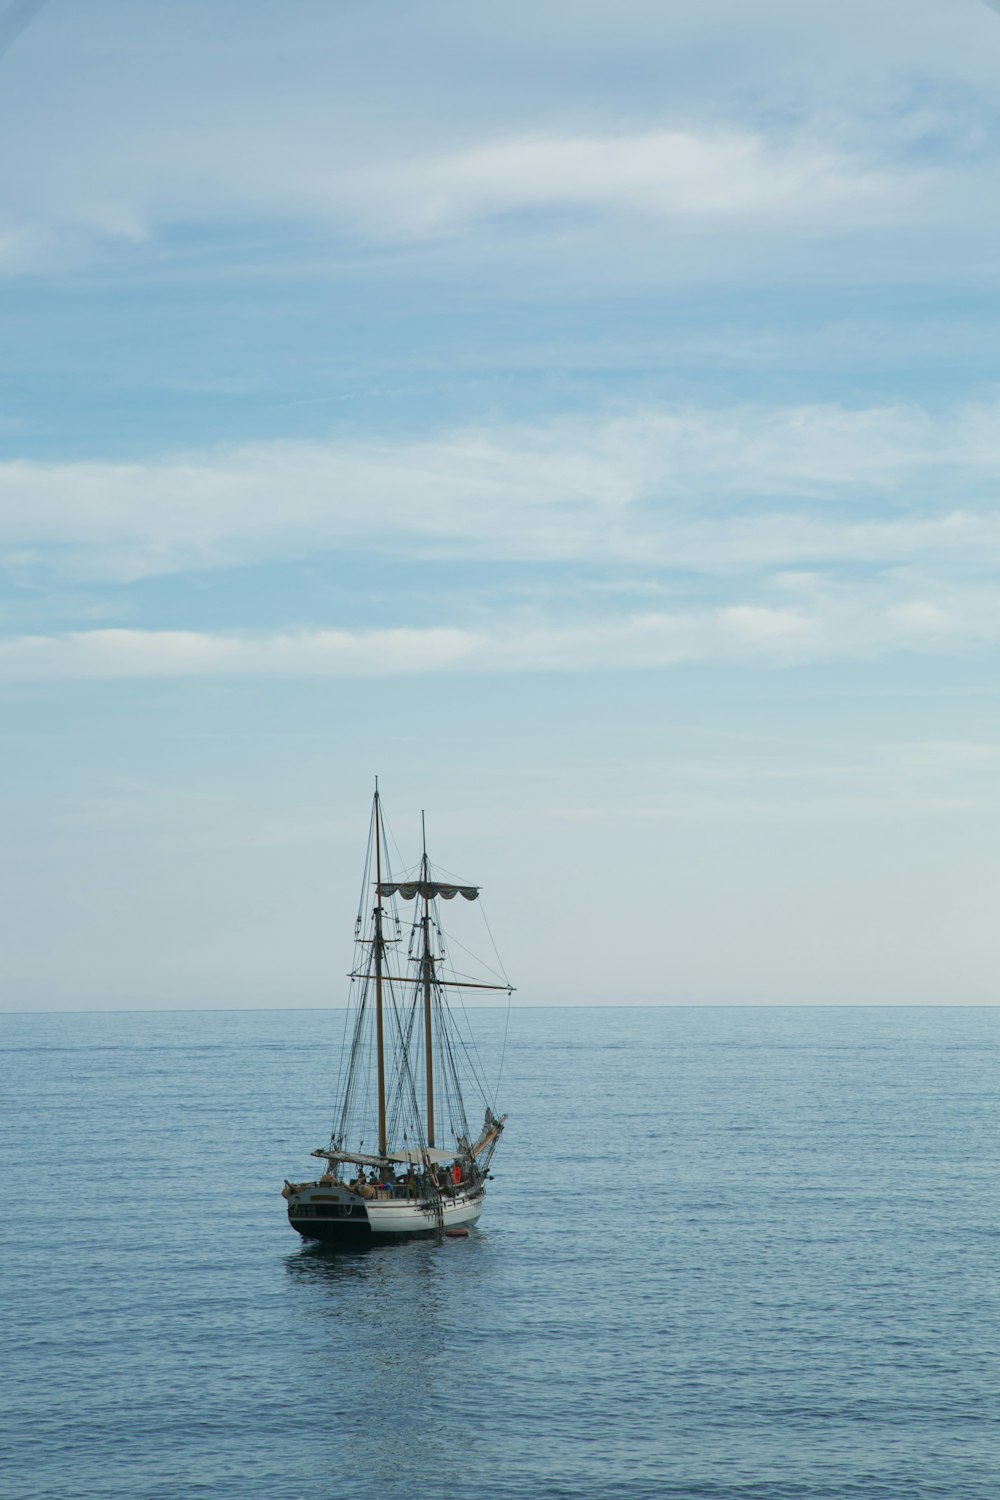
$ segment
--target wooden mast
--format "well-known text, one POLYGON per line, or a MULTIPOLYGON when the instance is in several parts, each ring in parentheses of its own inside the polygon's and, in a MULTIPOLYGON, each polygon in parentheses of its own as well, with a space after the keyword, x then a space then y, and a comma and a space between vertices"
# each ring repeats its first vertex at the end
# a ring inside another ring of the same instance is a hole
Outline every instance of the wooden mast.
POLYGON ((376 994, 376 1016, 378 1083, 378 1115, 379 1155, 384 1157, 387 1153, 386 1101, 382 971, 383 959, 381 865, 381 826, 379 792, 376 778, 375 803, 375 832, 377 873, 374 946, 376 994))
POLYGON ((425 817, 422 810, 423 857, 422 862, 424 905, 423 929, 424 933, 423 972, 424 1002, 424 1033, 426 1068, 427 1143, 432 1149, 435 1145, 435 1120, 434 1097, 432 1011, 432 963, 429 932, 430 927, 429 908, 429 870, 426 847, 425 817))

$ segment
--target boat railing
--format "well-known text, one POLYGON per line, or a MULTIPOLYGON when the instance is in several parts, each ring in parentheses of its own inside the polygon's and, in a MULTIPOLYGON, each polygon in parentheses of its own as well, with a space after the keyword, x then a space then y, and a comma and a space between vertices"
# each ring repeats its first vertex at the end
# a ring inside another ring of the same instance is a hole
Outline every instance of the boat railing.
MULTIPOLYGON (((481 1190, 481 1184, 470 1180, 457 1184, 444 1186, 436 1193, 418 1188, 411 1188, 401 1182, 392 1186, 379 1185, 367 1193, 362 1192, 358 1195, 368 1202, 426 1202, 437 1195, 445 1202, 473 1196, 481 1190)), ((358 1189, 352 1187, 351 1192, 358 1193, 358 1189)))

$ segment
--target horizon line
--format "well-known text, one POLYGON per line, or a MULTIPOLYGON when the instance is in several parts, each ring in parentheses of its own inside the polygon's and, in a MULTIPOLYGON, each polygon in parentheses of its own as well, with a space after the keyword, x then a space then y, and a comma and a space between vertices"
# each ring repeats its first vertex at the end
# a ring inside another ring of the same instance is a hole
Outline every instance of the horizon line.
MULTIPOLYGON (((619 1011, 625 1009, 740 1009, 845 1009, 856 1010, 909 1009, 944 1010, 1000 1008, 1000 999, 994 1001, 935 1001, 903 1000, 853 1001, 683 1001, 559 1001, 510 1005, 476 1005, 472 1009, 485 1011, 524 1010, 603 1009, 619 1011)), ((282 1006, 272 1005, 216 1006, 83 1007, 24 1009, 8 1009, 0 1007, 0 1017, 26 1016, 208 1014, 281 1014, 342 1012, 351 1009, 347 1004, 282 1006)))

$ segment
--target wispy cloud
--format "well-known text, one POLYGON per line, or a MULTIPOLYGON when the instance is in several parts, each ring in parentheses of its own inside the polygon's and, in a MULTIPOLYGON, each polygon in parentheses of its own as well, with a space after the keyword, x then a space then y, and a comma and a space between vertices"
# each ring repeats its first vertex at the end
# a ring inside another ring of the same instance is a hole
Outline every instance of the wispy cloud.
POLYGON ((363 163, 334 136, 301 136, 279 121, 270 133, 250 121, 244 129, 213 129, 200 122, 109 139, 62 143, 61 164, 30 176, 21 166, 0 168, 6 203, 0 227, 12 269, 28 256, 67 254, 89 239, 139 242, 181 224, 223 225, 252 216, 316 225, 345 238, 377 244, 464 238, 481 227, 503 224, 506 239, 533 244, 539 222, 555 219, 584 233, 638 235, 653 230, 698 237, 728 226, 840 239, 851 229, 893 224, 932 212, 950 186, 937 170, 829 143, 806 126, 772 135, 754 129, 681 123, 629 132, 498 136, 455 150, 451 144, 406 153, 375 151, 363 163))
POLYGON ((809 138, 773 141, 754 131, 673 129, 611 136, 543 137, 488 142, 472 149, 371 166, 364 174, 330 182, 330 205, 347 204, 357 220, 383 232, 415 235, 451 233, 473 222, 519 214, 575 211, 607 216, 624 214, 648 223, 721 226, 727 223, 814 224, 842 231, 846 223, 888 221, 926 189, 924 175, 866 161, 809 138))
POLYGON ((645 565, 713 573, 837 562, 911 563, 924 559, 983 560, 1000 556, 1000 424, 995 406, 971 404, 938 415, 916 407, 852 408, 833 406, 648 409, 625 417, 555 419, 535 425, 467 429, 424 440, 280 443, 221 449, 136 464, 13 462, 0 466, 0 561, 12 576, 128 580, 192 569, 212 570, 327 551, 389 556, 645 565))
POLYGON ((0 679, 16 680, 230 677, 381 677, 401 674, 567 672, 661 669, 682 662, 754 662, 765 665, 877 655, 900 650, 931 652, 1000 641, 1000 605, 989 591, 944 601, 907 597, 905 585, 878 583, 838 592, 819 587, 789 602, 735 602, 715 607, 590 618, 584 623, 567 624, 526 616, 497 615, 473 628, 320 629, 273 633, 162 631, 110 629, 14 637, 0 644, 0 679))
MULTIPOLYGON (((488 22, 470 14, 461 23, 424 11, 393 20, 394 49, 387 49, 378 8, 309 7, 308 25, 294 36, 270 8, 249 0, 245 47, 234 41, 227 13, 153 5, 138 31, 135 8, 103 0, 100 35, 81 12, 64 6, 43 75, 63 103, 56 119, 38 112, 38 74, 22 80, 20 148, 0 161, 0 269, 51 268, 121 240, 134 247, 175 231, 210 237, 251 221, 405 253, 445 242, 473 276, 485 255, 516 249, 549 265, 546 254, 595 280, 611 274, 607 243, 666 270, 680 253, 677 241, 712 245, 710 260, 738 268, 750 248, 716 238, 727 227, 782 242, 782 264, 816 245, 885 232, 895 243, 922 223, 940 259, 943 222, 982 221, 995 171, 987 107, 975 98, 941 109, 910 87, 952 43, 951 70, 977 59, 975 37, 901 5, 817 4, 803 23, 801 7, 774 3, 741 9, 725 2, 620 6, 610 29, 603 8, 553 5, 542 23, 524 7, 507 10, 502 49, 488 22), (620 60, 661 59, 639 88, 573 70, 566 43, 571 29, 574 49, 611 48, 620 60), (857 23, 893 51, 889 76, 858 71, 857 23), (546 243, 539 226, 557 229, 558 244, 546 243), (534 67, 526 71, 517 46, 528 48, 534 67)), ((40 0, 14 0, 0 16, 11 38, 40 7, 40 0)), ((691 273, 706 259, 702 254, 684 262, 691 273)))

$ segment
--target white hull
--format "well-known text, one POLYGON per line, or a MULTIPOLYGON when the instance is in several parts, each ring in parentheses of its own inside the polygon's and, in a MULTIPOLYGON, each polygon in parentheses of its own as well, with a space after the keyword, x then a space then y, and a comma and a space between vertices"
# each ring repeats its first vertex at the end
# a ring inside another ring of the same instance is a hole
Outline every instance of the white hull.
POLYGON ((482 1211, 483 1199, 481 1194, 477 1199, 442 1200, 440 1220, 433 1208, 423 1204, 412 1204, 405 1202, 371 1203, 366 1206, 373 1233, 404 1234, 438 1229, 443 1224, 444 1229, 471 1225, 477 1221, 482 1211))
POLYGON ((366 1199, 338 1184, 309 1184, 292 1191, 288 1198, 288 1218, 293 1227, 307 1238, 330 1241, 366 1238, 373 1236, 405 1236, 471 1226, 480 1218, 484 1200, 483 1192, 467 1195, 461 1192, 454 1197, 443 1197, 436 1203, 399 1197, 366 1199))

